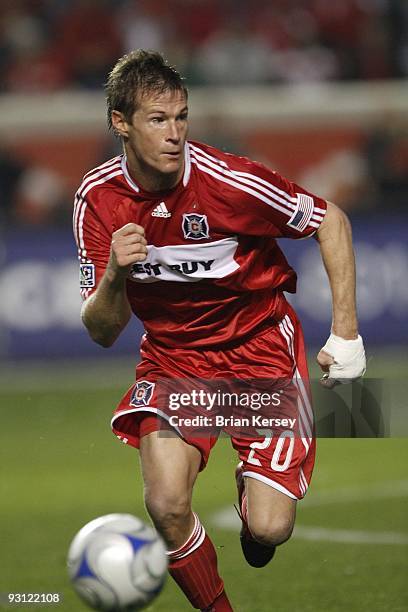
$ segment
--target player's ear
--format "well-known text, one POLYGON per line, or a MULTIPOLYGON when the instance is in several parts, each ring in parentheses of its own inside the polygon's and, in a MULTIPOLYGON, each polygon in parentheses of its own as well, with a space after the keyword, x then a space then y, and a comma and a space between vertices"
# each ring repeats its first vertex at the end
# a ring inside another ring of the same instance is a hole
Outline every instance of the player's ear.
POLYGON ((113 110, 111 114, 111 120, 113 129, 116 134, 127 139, 128 135, 129 126, 123 115, 120 111, 113 110))

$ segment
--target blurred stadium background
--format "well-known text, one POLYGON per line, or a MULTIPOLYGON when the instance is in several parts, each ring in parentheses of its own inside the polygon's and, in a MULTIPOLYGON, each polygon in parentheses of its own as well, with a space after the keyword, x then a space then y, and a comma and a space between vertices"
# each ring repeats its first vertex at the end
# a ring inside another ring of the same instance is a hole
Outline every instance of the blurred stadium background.
MULTIPOLYGON (((359 316, 369 358, 368 377, 387 379, 389 388, 399 390, 393 400, 402 409, 406 403, 408 275, 408 2, 401 0, 207 0, 1 0, 0 7, 0 301, 1 494, 3 511, 0 590, 64 592, 63 611, 82 609, 67 585, 64 566, 68 541, 85 521, 113 510, 143 514, 136 455, 117 443, 107 428, 111 410, 131 381, 141 328, 136 321, 109 353, 91 343, 81 326, 76 251, 71 230, 72 199, 83 173, 119 151, 119 144, 107 133, 102 83, 118 56, 137 47, 159 49, 185 74, 190 87, 191 137, 263 161, 298 183, 341 206, 352 219, 357 256, 359 316)), ((351 610, 400 611, 408 609, 406 586, 407 546, 407 448, 402 429, 394 428, 392 440, 321 440, 316 473, 308 498, 300 508, 298 536, 283 549, 272 566, 255 575, 240 559, 233 516, 226 509, 234 500, 232 476, 235 459, 223 439, 198 486, 195 503, 219 545, 220 561, 238 612, 351 610)), ((303 322, 311 353, 326 340, 330 319, 330 295, 314 240, 282 245, 299 275, 299 292, 293 300, 303 322)), ((189 608, 170 583, 151 610, 174 612, 189 608)))

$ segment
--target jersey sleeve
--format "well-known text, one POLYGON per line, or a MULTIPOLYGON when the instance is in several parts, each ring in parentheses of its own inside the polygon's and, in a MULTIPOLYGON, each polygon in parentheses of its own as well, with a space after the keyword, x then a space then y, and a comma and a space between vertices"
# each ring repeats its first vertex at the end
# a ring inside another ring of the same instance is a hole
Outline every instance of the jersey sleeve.
POLYGON ((240 201, 242 214, 243 230, 256 235, 270 235, 295 239, 307 238, 315 233, 323 220, 327 207, 326 201, 285 178, 276 172, 270 170, 261 163, 247 161, 239 170, 232 170, 238 188, 236 194, 240 201))
POLYGON ((111 236, 109 229, 99 215, 91 200, 81 196, 79 189, 75 197, 73 219, 73 226, 74 234, 78 249, 79 269, 79 276, 80 292, 83 299, 89 297, 95 290, 105 271, 110 256, 111 236))

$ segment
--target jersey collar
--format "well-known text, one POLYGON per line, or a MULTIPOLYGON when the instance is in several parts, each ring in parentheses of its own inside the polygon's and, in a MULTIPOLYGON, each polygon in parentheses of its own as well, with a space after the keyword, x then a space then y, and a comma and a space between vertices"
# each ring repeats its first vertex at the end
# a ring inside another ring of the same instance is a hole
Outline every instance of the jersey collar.
POLYGON ((190 151, 188 142, 186 140, 184 147, 184 169, 183 182, 183 186, 186 187, 189 181, 191 172, 191 166, 190 151))
MULTIPOLYGON (((191 163, 189 146, 186 140, 184 147, 184 172, 182 182, 184 187, 186 187, 189 181, 191 173, 191 163)), ((130 175, 127 164, 127 157, 124 153, 121 160, 121 168, 124 176, 128 184, 135 192, 140 193, 140 189, 136 183, 135 183, 130 175)))
POLYGON ((134 182, 129 173, 127 165, 127 158, 126 154, 123 154, 121 162, 121 168, 127 182, 132 189, 138 193, 140 192, 140 190, 136 183, 134 182))

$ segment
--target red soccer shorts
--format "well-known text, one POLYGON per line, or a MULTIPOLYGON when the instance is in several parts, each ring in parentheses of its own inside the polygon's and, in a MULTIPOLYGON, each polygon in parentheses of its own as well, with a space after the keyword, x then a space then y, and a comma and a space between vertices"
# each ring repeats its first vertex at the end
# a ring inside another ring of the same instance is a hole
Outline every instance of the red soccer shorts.
POLYGON ((242 344, 208 350, 196 350, 185 348, 164 348, 144 338, 141 348, 141 361, 136 370, 136 382, 123 397, 113 416, 112 431, 125 443, 138 448, 141 437, 153 431, 175 431, 187 442, 198 448, 202 457, 201 470, 205 467, 211 450, 223 430, 231 437, 232 444, 243 464, 243 474, 261 481, 294 499, 300 499, 305 495, 311 478, 315 456, 315 444, 309 382, 303 336, 300 324, 292 308, 288 303, 283 320, 271 322, 242 344), (240 386, 238 391, 233 382, 228 389, 231 393, 223 395, 214 393, 212 404, 191 406, 191 387, 183 382, 197 379, 208 382, 212 391, 217 381, 229 381, 245 381, 244 387, 240 386), (280 396, 271 413, 271 404, 259 411, 259 402, 254 406, 247 402, 255 397, 253 390, 257 380, 262 380, 261 393, 255 394, 258 400, 267 390, 274 399, 280 396), (232 411, 220 410, 220 400, 233 395, 239 406, 232 411), (163 381, 172 381, 171 394, 160 393, 163 381), (249 388, 246 381, 250 381, 250 393, 244 393, 249 388))

